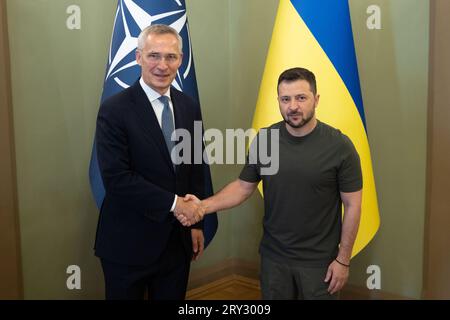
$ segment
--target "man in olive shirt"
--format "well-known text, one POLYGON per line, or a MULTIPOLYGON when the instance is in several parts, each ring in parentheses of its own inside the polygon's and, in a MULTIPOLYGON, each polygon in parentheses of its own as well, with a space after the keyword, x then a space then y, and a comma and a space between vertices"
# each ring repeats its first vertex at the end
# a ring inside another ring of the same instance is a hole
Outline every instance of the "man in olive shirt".
MULTIPOLYGON (((279 132, 279 169, 277 173, 269 175, 262 175, 264 166, 258 158, 254 161, 248 160, 238 179, 228 185, 215 195, 201 202, 206 213, 213 212, 233 207, 245 201, 255 190, 259 181, 263 181, 265 213, 263 223, 264 232, 260 247, 261 261, 261 284, 263 299, 335 299, 338 291, 342 289, 348 279, 350 259, 360 220, 362 185, 362 176, 359 157, 350 139, 338 130, 316 119, 315 110, 319 101, 314 73, 302 68, 295 68, 284 71, 280 76, 278 82, 278 99, 280 111, 284 120, 267 128, 269 134, 275 130, 279 132), (344 207, 344 218, 342 222, 342 203, 344 207)), ((190 225, 189 217, 179 215, 180 222, 190 225)), ((190 200, 197 200, 191 195, 190 200)))

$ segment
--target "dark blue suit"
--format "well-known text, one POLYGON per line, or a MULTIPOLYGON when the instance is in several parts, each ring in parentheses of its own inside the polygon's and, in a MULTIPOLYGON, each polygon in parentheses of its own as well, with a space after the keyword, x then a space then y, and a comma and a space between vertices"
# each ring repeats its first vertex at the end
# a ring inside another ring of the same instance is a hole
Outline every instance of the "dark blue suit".
MULTIPOLYGON (((108 278, 107 273, 135 272, 144 274, 150 287, 154 282, 153 272, 157 278, 159 270, 166 263, 160 259, 171 258, 173 263, 183 263, 188 265, 183 275, 165 275, 167 281, 181 282, 181 288, 175 288, 172 296, 168 285, 162 284, 167 289, 159 289, 149 298, 158 298, 158 292, 169 290, 159 298, 180 298, 184 297, 192 252, 192 242, 189 228, 184 228, 169 211, 173 203, 175 193, 181 197, 188 193, 196 194, 200 199, 204 197, 204 178, 201 164, 181 164, 174 168, 159 124, 147 96, 137 81, 133 86, 109 98, 101 105, 97 119, 96 138, 99 165, 106 192, 105 198, 100 212, 95 248, 96 255, 111 266, 117 266, 121 269, 104 268, 107 288, 107 297, 126 298, 139 298, 132 294, 127 296, 117 291, 118 284, 111 284, 117 277, 108 278), (177 250, 184 258, 175 261, 173 250, 177 250)), ((193 138, 194 134, 194 121, 201 121, 200 106, 183 93, 171 88, 171 98, 173 106, 176 129, 183 128, 191 132, 192 142, 191 158, 194 158, 193 138)), ((194 227, 202 227, 201 223, 194 227)))

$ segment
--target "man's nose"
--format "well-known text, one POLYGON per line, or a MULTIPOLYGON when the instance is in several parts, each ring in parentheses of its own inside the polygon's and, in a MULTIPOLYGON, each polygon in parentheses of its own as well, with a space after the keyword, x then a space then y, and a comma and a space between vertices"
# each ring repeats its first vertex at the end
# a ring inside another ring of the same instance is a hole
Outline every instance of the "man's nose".
POLYGON ((289 104, 289 109, 292 111, 297 111, 300 107, 299 103, 294 99, 292 99, 289 104))
POLYGON ((166 61, 165 57, 161 57, 161 58, 158 62, 157 66, 159 69, 166 70, 168 67, 168 65, 166 61))

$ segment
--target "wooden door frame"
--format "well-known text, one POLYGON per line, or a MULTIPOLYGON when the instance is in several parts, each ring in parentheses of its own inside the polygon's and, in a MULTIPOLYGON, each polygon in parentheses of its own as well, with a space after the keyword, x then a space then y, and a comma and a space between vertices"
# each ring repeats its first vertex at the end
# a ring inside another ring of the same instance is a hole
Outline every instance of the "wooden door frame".
POLYGON ((0 0, 0 179, 1 183, 0 188, 0 293, 0 299, 23 299, 23 287, 21 261, 20 241, 16 175, 12 107, 11 81, 7 19, 6 1, 0 0))
POLYGON ((447 229, 450 224, 450 218, 448 214, 450 210, 450 198, 448 194, 450 187, 450 156, 449 152, 450 138, 450 128, 448 124, 450 113, 448 106, 450 99, 450 93, 448 89, 450 82, 450 64, 448 60, 450 53, 450 44, 448 40, 450 33, 450 22, 447 17, 450 7, 450 0, 430 0, 430 31, 429 76, 429 95, 427 151, 427 182, 426 205, 423 274, 423 286, 422 299, 450 299, 450 284, 448 272, 450 268, 450 253, 448 249, 450 242, 450 234, 447 229))

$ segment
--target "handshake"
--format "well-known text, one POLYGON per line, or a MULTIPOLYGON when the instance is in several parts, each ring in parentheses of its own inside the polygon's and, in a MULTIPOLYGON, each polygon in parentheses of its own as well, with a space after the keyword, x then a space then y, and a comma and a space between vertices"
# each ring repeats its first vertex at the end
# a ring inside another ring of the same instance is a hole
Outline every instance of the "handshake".
POLYGON ((184 198, 178 196, 176 206, 174 210, 174 215, 179 221, 182 225, 187 227, 197 223, 202 220, 206 212, 205 208, 200 200, 195 196, 188 193, 184 198))

